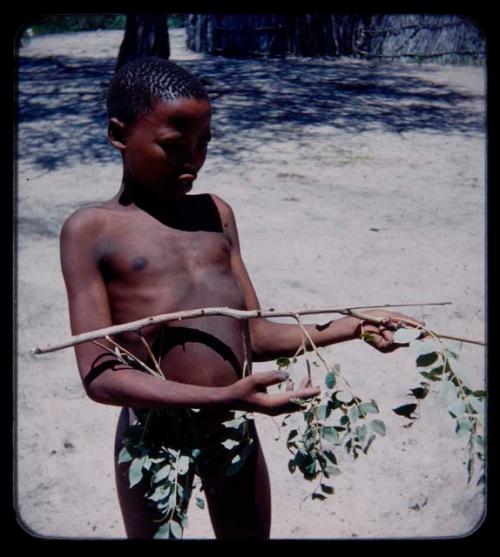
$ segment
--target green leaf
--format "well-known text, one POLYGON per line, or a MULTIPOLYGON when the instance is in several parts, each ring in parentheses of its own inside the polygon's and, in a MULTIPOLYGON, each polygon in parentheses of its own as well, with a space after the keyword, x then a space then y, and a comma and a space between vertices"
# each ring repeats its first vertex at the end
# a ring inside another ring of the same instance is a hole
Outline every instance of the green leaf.
POLYGON ((376 414, 374 413, 379 413, 379 409, 375 401, 371 399, 371 401, 360 404, 360 409, 365 415, 371 413, 376 414))
POLYGON ((457 421, 455 430, 456 434, 460 436, 461 437, 465 435, 468 435, 472 430, 472 424, 469 419, 465 418, 458 418, 457 421))
POLYGON ((291 427, 295 429, 299 428, 303 423, 304 421, 304 417, 302 413, 300 412, 295 412, 297 413, 290 414, 286 416, 286 424, 283 424, 291 427))
POLYGON ((322 427, 321 428, 321 437, 333 444, 336 444, 340 442, 338 434, 334 426, 324 426, 322 427))
POLYGON ((444 367, 441 365, 430 370, 432 371, 429 372, 423 371, 419 373, 427 379, 433 381, 438 381, 442 379, 443 375, 444 367))
POLYGON ((325 500, 326 498, 326 496, 322 494, 317 493, 313 493, 311 497, 312 497, 313 500, 319 499, 317 500, 325 500))
POLYGON ((179 459, 177 463, 177 473, 181 475, 182 475, 188 472, 190 465, 190 460, 189 456, 185 455, 182 455, 179 459))
POLYGON ((356 435, 361 443, 365 440, 367 433, 367 426, 365 425, 361 425, 363 426, 357 426, 356 429, 356 435))
POLYGON ((454 402, 448 406, 448 411, 453 418, 461 417, 462 416, 466 413, 466 407, 464 403, 460 400, 456 400, 458 401, 454 402))
POLYGON ((465 383, 470 383, 473 379, 470 367, 466 366, 459 362, 448 362, 455 375, 465 383))
POLYGON ((222 425, 227 428, 231 428, 238 429, 245 421, 246 420, 244 416, 240 416, 240 417, 224 422, 222 422, 222 425))
POLYGON ((373 342, 375 337, 371 333, 364 331, 363 331, 360 337, 363 340, 368 343, 369 343, 373 342))
POLYGON ((370 421, 370 428, 376 433, 383 436, 386 434, 386 427, 383 421, 377 419, 370 421))
POLYGON ((142 469, 142 458, 140 459, 137 458, 132 460, 131 464, 128 471, 129 487, 131 488, 137 484, 141 481, 143 476, 142 469))
POLYGON ((304 472, 304 478, 309 481, 314 479, 315 478, 317 474, 316 464, 314 461, 305 467, 304 472))
POLYGON ((446 348, 445 350, 447 355, 451 358, 457 360, 459 359, 459 354, 449 348, 446 348))
POLYGON ((350 422, 350 420, 348 416, 347 415, 343 415, 340 419, 340 424, 344 426, 347 426, 350 422))
POLYGON ((158 464, 162 462, 166 462, 167 461, 167 457, 165 457, 149 458, 148 456, 148 460, 153 464, 158 464))
POLYGON ((167 477, 172 469, 172 467, 170 463, 168 463, 162 467, 157 471, 156 472, 153 477, 153 483, 158 483, 160 482, 167 477))
POLYGON ((366 454, 367 454, 368 451, 376 436, 372 434, 369 438, 364 448, 363 449, 363 453, 366 454))
POLYGON ((169 538, 170 530, 170 523, 166 522, 168 523, 161 525, 156 532, 153 537, 155 539, 165 539, 169 538))
POLYGON ((416 360, 416 365, 419 367, 428 367, 435 363, 438 359, 440 355, 436 352, 429 352, 431 353, 423 354, 419 355, 416 360))
POLYGON ((329 409, 330 412, 332 412, 337 409, 342 407, 343 405, 343 403, 339 401, 334 398, 329 398, 327 401, 327 405, 329 409))
POLYGON ((393 342, 397 344, 408 344, 413 341, 420 337, 422 333, 419 329, 415 328, 409 328, 401 327, 394 332, 393 338, 393 342))
POLYGON ((330 410, 327 405, 322 405, 317 408, 316 413, 317 419, 322 422, 323 421, 327 418, 330 412, 330 410))
POLYGON ((285 368, 289 366, 290 364, 290 359, 286 357, 278 357, 276 361, 278 368, 285 368))
POLYGON ((325 379, 325 383, 328 389, 332 389, 334 388, 336 383, 336 379, 334 373, 330 372, 326 375, 325 379))
POLYGON ((220 443, 228 450, 230 450, 235 447, 239 445, 239 441, 238 441, 231 439, 227 439, 227 440, 220 443))
POLYGON ((334 465, 327 463, 326 468, 326 470, 330 476, 331 475, 337 476, 341 474, 342 473, 340 468, 334 465))
POLYGON ((350 417, 352 422, 355 423, 360 416, 359 406, 352 406, 349 411, 349 415, 350 417))
POLYGON ((353 398, 352 394, 347 391, 336 391, 338 392, 334 393, 334 397, 341 402, 348 404, 353 400, 353 398))
POLYGON ((329 461, 335 465, 337 464, 337 460, 335 454, 332 452, 328 450, 325 450, 324 449, 323 454, 329 461))
POLYGON ((236 457, 232 460, 230 465, 226 471, 227 475, 233 475, 238 472, 245 462, 253 447, 253 441, 251 438, 249 442, 242 451, 240 455, 235 455, 240 458, 235 461, 236 457))
POLYGON ((145 470, 149 471, 153 463, 153 460, 150 458, 146 456, 144 456, 143 459, 143 463, 142 465, 145 470))
POLYGON ((130 453, 126 447, 123 447, 119 453, 117 463, 120 464, 130 462, 133 458, 133 457, 130 453))
POLYGON ((434 340, 416 340, 409 343, 413 353, 417 356, 436 352, 440 352, 441 348, 440 344, 434 340))
POLYGON ((177 539, 181 539, 183 534, 183 529, 181 525, 177 522, 176 522, 172 520, 170 522, 170 532, 173 538, 177 539))
POLYGON ((156 488, 155 491, 147 498, 150 500, 157 502, 162 500, 169 496, 171 492, 171 484, 162 484, 162 485, 156 488))

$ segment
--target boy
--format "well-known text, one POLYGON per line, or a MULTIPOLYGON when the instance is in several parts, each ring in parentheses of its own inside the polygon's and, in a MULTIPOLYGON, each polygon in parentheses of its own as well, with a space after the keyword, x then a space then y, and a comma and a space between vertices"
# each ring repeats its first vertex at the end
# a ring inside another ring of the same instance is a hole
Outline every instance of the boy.
MULTIPOLYGON (((132 61, 115 74, 108 92, 109 141, 122 155, 123 175, 120 189, 113 198, 96 206, 79 209, 66 220, 61 233, 61 260, 67 291, 73 335, 162 313, 212 306, 225 306, 237 309, 258 309, 259 302, 240 255, 237 229, 231 207, 216 195, 188 195, 205 160, 210 139, 211 107, 207 93, 195 77, 169 61, 151 58, 132 61)), ((319 389, 308 387, 268 395, 266 387, 284 381, 287 376, 274 371, 241 377, 246 350, 255 359, 263 361, 294 353, 302 341, 299 326, 254 319, 249 322, 246 349, 242 340, 242 322, 226 317, 201 317, 144 329, 144 337, 158 352, 165 380, 142 372, 132 366, 116 369, 116 361, 101 348, 90 342, 75 347, 79 372, 89 398, 101 403, 122 406, 116 437, 116 451, 120 450, 122 433, 143 409, 168 409, 199 408, 205 412, 196 432, 207 439, 220 434, 220 424, 231 410, 242 410, 274 415, 298 410, 293 398, 309 398, 319 394, 319 389)), ((266 467, 255 428, 251 429, 253 449, 239 472, 220 481, 216 464, 205 469, 202 475, 211 520, 217 538, 269 538, 270 526, 270 488, 266 467), (218 480, 220 484, 215 492, 209 487, 218 480)), ((116 464, 117 489, 128 538, 151 538, 159 527, 139 485, 129 489, 126 464, 116 464)), ((305 326, 318 347, 360 337, 360 319, 344 316, 325 327, 305 326)), ((364 325, 372 337, 371 343, 381 351, 394 350, 389 321, 386 326, 364 325)), ((137 334, 122 334, 119 343, 142 360, 148 360, 148 351, 137 334)), ((396 321, 402 315, 372 309, 372 314, 396 321)))

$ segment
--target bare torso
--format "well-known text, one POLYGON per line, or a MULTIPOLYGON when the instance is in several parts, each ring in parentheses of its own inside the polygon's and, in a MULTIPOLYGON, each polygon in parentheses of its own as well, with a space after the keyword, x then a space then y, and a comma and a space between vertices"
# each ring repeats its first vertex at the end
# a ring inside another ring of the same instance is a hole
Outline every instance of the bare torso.
MULTIPOLYGON (((114 199, 93 210, 102 212, 101 219, 102 225, 94 242, 94 254, 105 282, 113 323, 118 324, 153 315, 203 307, 225 306, 238 309, 244 309, 243 295, 231 270, 230 259, 231 241, 224 232, 200 231, 188 231, 168 226, 135 205, 123 206, 114 199)), ((240 321, 225 317, 204 317, 145 328, 143 334, 155 349, 155 355, 161 357, 161 368, 167 378, 178 382, 210 386, 222 386, 234 382, 241 374, 244 353, 240 321)), ((135 333, 126 333, 118 339, 125 347, 143 360, 148 358, 146 349, 135 333)))

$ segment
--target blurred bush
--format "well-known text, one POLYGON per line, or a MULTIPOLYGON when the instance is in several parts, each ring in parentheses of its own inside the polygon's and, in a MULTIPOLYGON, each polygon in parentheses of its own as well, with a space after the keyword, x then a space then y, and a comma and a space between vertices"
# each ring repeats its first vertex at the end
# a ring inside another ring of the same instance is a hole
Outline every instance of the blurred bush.
POLYGON ((44 16, 32 22, 29 26, 32 31, 33 35, 91 30, 104 29, 124 29, 125 25, 126 16, 118 14, 75 14, 73 15, 52 15, 44 16))
MULTIPOLYGON (((31 30, 30 36, 52 33, 58 33, 105 29, 125 29, 126 14, 75 14, 71 15, 51 15, 43 16, 25 26, 31 30)), ((168 23, 169 27, 174 28, 184 27, 184 14, 165 14, 168 18, 168 23)))

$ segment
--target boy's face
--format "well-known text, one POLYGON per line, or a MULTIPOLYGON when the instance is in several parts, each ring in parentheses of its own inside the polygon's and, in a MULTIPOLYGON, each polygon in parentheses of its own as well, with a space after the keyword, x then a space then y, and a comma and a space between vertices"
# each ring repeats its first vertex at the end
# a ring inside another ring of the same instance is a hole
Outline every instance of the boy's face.
POLYGON ((190 98, 179 98, 172 101, 158 104, 150 114, 139 118, 124 128, 124 139, 122 148, 125 179, 130 179, 163 198, 176 198, 190 191, 193 182, 204 163, 207 153, 207 146, 211 136, 211 107, 209 101, 190 98))

